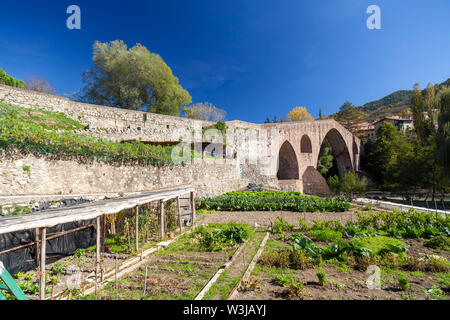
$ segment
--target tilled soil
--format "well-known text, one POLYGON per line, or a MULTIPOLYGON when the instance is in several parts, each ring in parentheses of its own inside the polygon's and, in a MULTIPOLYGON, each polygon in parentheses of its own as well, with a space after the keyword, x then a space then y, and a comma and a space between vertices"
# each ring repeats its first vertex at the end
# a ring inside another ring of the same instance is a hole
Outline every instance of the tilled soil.
POLYGON ((349 211, 345 212, 302 212, 280 211, 262 211, 240 212, 224 212, 218 211, 211 214, 204 214, 197 217, 197 224, 206 223, 204 224, 213 223, 223 223, 232 222, 247 223, 253 226, 256 224, 260 226, 270 226, 276 221, 277 217, 281 217, 289 223, 296 226, 299 226, 299 218, 303 218, 307 224, 312 224, 313 220, 337 220, 344 224, 349 220, 356 221, 358 216, 353 212, 349 211))

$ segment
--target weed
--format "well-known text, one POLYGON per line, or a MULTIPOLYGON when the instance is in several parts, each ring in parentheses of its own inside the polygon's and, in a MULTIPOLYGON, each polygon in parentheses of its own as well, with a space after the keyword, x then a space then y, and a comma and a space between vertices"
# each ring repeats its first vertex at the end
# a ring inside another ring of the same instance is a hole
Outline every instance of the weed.
POLYGON ((281 217, 277 217, 274 224, 272 228, 272 233, 275 234, 282 234, 286 232, 291 231, 295 228, 294 227, 292 224, 290 224, 281 217))
POLYGON ((54 275, 60 275, 65 274, 66 270, 63 266, 63 265, 59 263, 55 263, 52 267, 51 272, 54 275))
POLYGON ((252 291, 261 292, 262 290, 262 280, 259 278, 250 278, 250 279, 242 281, 240 287, 240 291, 247 292, 254 292, 252 291))
POLYGON ((347 273, 351 271, 351 269, 347 264, 343 263, 337 267, 336 270, 337 272, 342 273, 347 273))
POLYGON ((434 274, 438 277, 435 279, 447 292, 450 287, 450 273, 436 273, 434 274))
POLYGON ((327 275, 324 270, 320 269, 316 272, 316 276, 318 277, 318 281, 320 286, 325 286, 326 282, 327 275))
POLYGON ((299 282, 292 281, 288 283, 286 287, 288 292, 288 298, 291 298, 296 297, 302 299, 306 298, 311 296, 311 294, 305 287, 305 281, 299 282))
POLYGON ((273 282, 277 285, 284 287, 288 285, 290 282, 294 281, 293 277, 289 275, 278 275, 274 278, 273 282))
POLYGON ((442 235, 438 235, 424 242, 424 246, 436 249, 439 248, 446 250, 450 250, 450 241, 449 237, 442 235))
POLYGON ((399 287, 404 291, 410 288, 410 286, 409 279, 405 276, 399 276, 397 279, 399 287))
POLYGON ((289 259, 290 267, 294 269, 300 270, 304 270, 310 267, 313 263, 312 264, 312 259, 305 254, 304 251, 300 250, 295 250, 290 252, 289 259))
POLYGON ((428 290, 424 290, 423 292, 429 295, 432 299, 436 300, 440 300, 445 299, 445 294, 443 290, 437 286, 432 286, 432 288, 428 290))
POLYGON ((289 268, 290 264, 290 251, 289 251, 285 249, 283 250, 272 250, 263 252, 263 253, 260 257, 258 263, 263 266, 271 266, 279 268, 289 268))

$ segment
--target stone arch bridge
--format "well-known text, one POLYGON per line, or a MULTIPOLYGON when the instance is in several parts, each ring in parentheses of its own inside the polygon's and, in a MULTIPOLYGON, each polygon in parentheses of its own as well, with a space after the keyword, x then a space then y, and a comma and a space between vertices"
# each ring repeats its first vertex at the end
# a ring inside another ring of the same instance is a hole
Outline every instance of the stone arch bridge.
MULTIPOLYGON (((265 146, 267 147, 266 170, 264 175, 271 178, 271 183, 285 190, 295 190, 310 194, 325 195, 330 194, 326 181, 318 171, 318 160, 321 146, 326 139, 330 144, 337 163, 339 176, 343 176, 347 171, 360 171, 360 161, 361 141, 335 120, 318 120, 307 122, 293 122, 258 125, 269 134, 265 146)), ((252 168, 256 170, 261 165, 257 165, 252 168)))

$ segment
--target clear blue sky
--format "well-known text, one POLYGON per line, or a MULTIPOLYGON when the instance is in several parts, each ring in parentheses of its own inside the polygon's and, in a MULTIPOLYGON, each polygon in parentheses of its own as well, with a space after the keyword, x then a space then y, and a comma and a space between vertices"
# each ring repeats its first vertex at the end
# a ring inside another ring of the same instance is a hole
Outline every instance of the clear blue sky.
POLYGON ((428 82, 437 83, 450 78, 450 1, 446 0, 338 0, 277 0, 184 0, 112 1, 96 0, 20 1, 2 0, 0 6, 0 67, 17 78, 24 79, 32 75, 43 76, 50 80, 61 95, 73 93, 82 87, 81 73, 92 66, 92 45, 96 39, 103 42, 121 39, 131 46, 138 42, 162 57, 192 96, 194 102, 207 101, 227 110, 229 120, 238 119, 253 122, 263 122, 267 116, 282 118, 295 106, 305 106, 316 118, 320 106, 326 115, 335 112, 347 99, 357 106, 379 98, 399 89, 410 89, 418 81, 424 88, 428 82), (72 4, 80 5, 82 13, 82 28, 79 32, 66 29, 66 8, 72 4), (368 15, 365 10, 371 3, 381 7, 381 30, 370 30, 365 26, 368 15))

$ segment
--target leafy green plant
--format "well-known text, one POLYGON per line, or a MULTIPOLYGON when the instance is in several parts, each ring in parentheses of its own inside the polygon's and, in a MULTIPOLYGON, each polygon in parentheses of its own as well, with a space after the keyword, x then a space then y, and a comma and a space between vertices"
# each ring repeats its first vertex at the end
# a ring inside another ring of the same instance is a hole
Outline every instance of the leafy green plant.
POLYGON ((432 286, 432 288, 428 290, 424 290, 424 293, 428 294, 431 298, 437 300, 441 300, 445 298, 445 294, 443 290, 437 286, 432 286))
POLYGON ((60 275, 65 274, 66 271, 62 264, 58 263, 56 263, 52 266, 51 271, 53 275, 60 275))
POLYGON ((19 280, 19 286, 21 290, 25 293, 31 294, 35 294, 39 292, 39 284, 25 280, 19 280))
POLYGON ((436 249, 440 248, 446 250, 450 250, 450 240, 448 236, 440 235, 438 235, 434 237, 425 241, 424 244, 424 246, 436 249))
POLYGON ((272 233, 277 234, 282 234, 285 232, 292 231, 294 228, 295 227, 291 224, 290 224, 281 217, 277 217, 272 228, 272 233))
POLYGON ((404 291, 405 290, 409 289, 410 287, 409 279, 405 276, 399 276, 397 279, 399 287, 404 291))
POLYGON ((327 275, 324 270, 319 269, 316 273, 317 278, 318 276, 318 281, 320 286, 325 286, 326 282, 327 275))
POLYGON ((242 243, 249 237, 249 230, 235 223, 229 223, 227 227, 223 229, 218 228, 211 231, 205 227, 201 226, 194 231, 194 235, 198 235, 201 248, 207 251, 218 251, 227 246, 231 246, 242 243))
POLYGON ((282 274, 280 275, 276 275, 276 276, 273 281, 275 284, 283 287, 287 286, 291 281, 294 281, 292 277, 293 276, 287 275, 282 274))
POLYGON ((328 228, 324 229, 318 230, 313 230, 310 232, 313 239, 319 241, 323 241, 327 242, 336 241, 342 239, 342 233, 328 228))
POLYGON ((314 196, 304 195, 298 192, 270 191, 248 191, 244 192, 230 192, 220 196, 212 198, 207 198, 199 199, 197 208, 202 209, 224 211, 287 211, 306 212, 327 211, 340 212, 347 211, 350 207, 350 203, 342 198, 322 198, 314 196))

